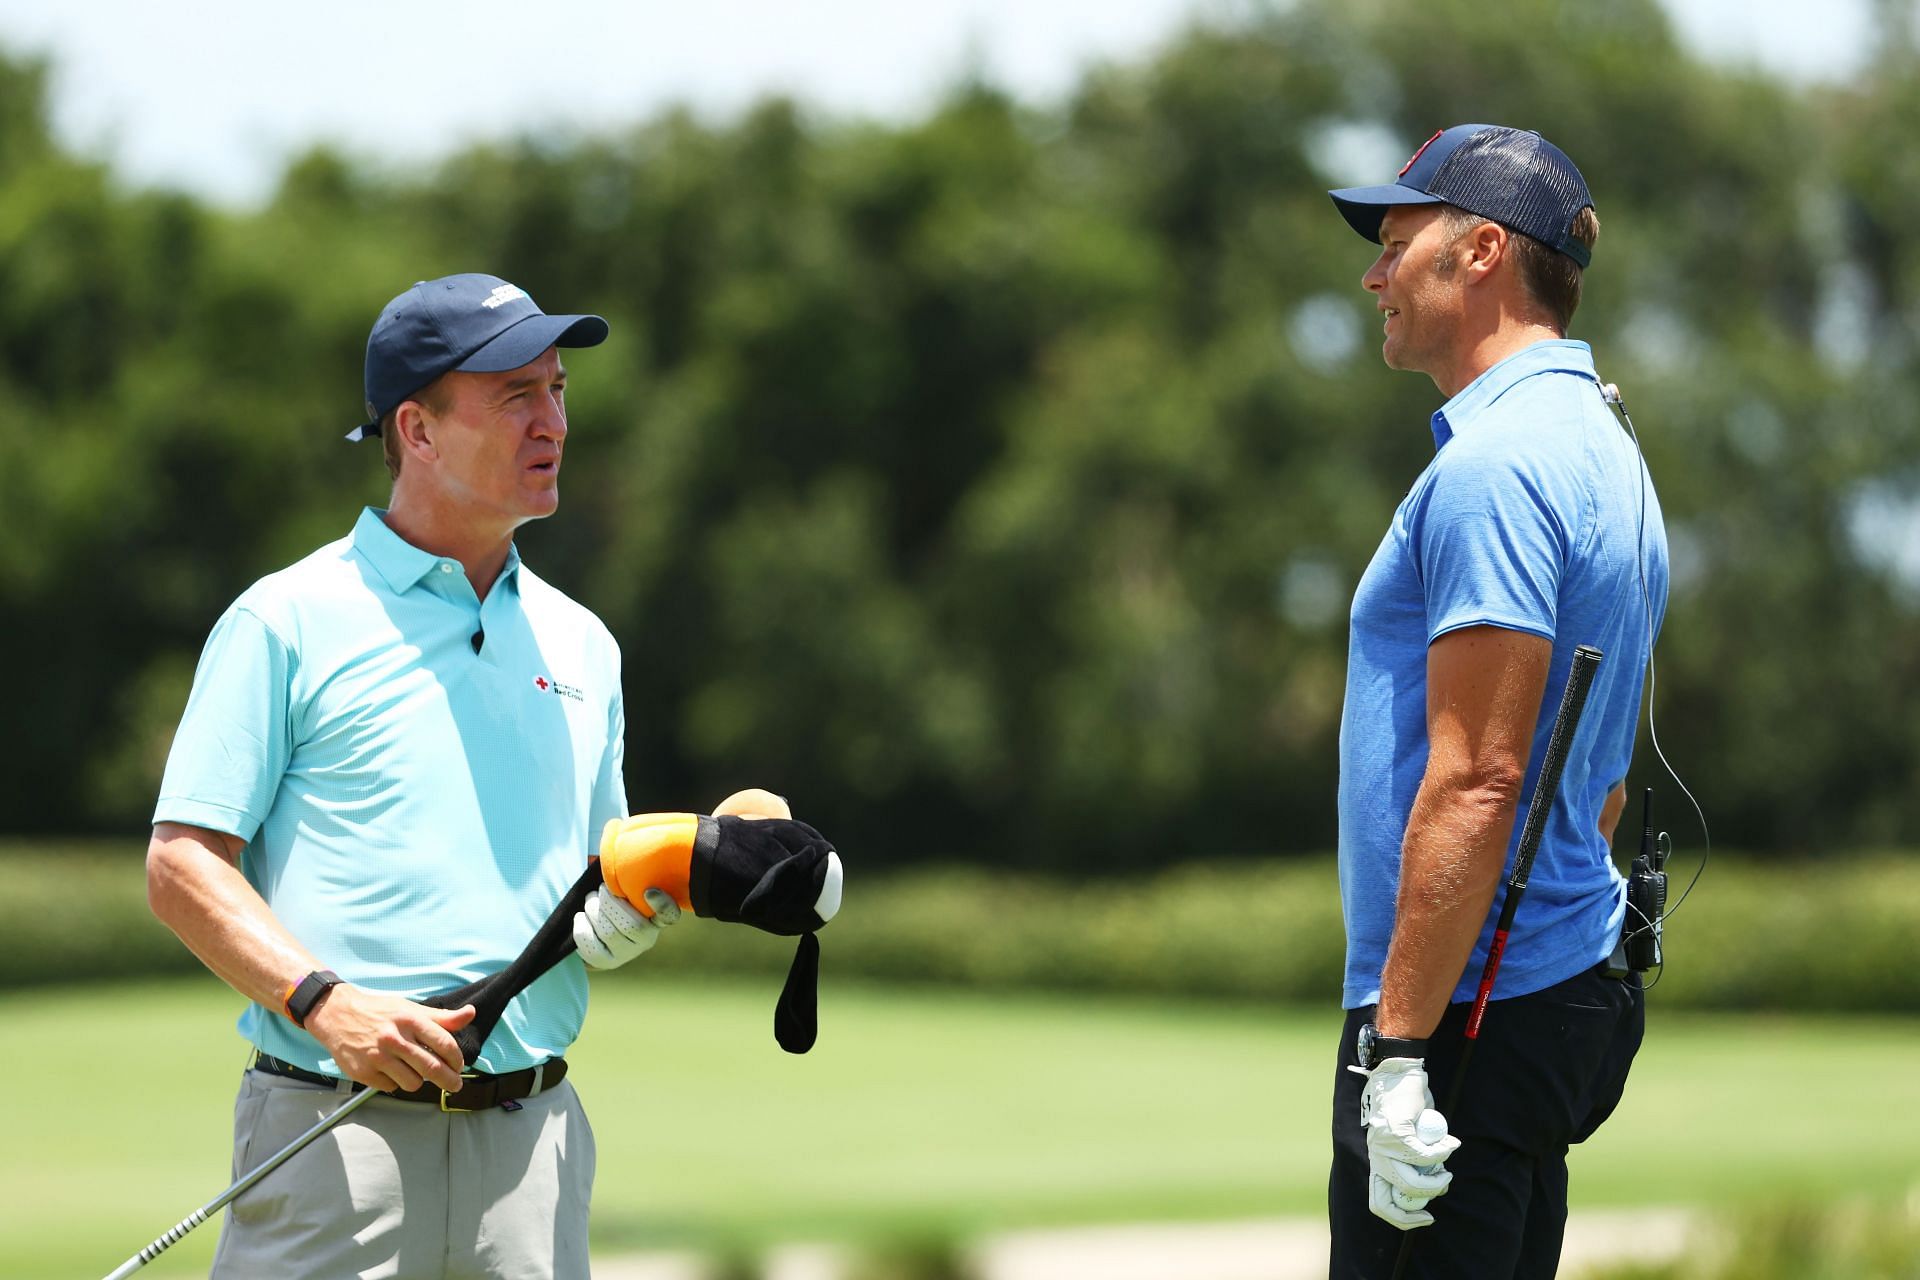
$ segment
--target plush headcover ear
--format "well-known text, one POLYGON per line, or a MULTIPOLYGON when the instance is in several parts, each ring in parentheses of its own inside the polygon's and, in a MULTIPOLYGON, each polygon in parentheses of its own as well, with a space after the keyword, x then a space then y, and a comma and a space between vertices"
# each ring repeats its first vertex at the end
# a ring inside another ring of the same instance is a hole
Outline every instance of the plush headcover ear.
POLYGON ((801 938, 775 1011, 775 1037, 784 1050, 798 1054, 808 1052, 817 1038, 817 991, 820 943, 813 935, 825 922, 817 911, 837 862, 833 846, 811 825, 788 819, 753 819, 726 815, 701 817, 695 841, 689 883, 693 909, 699 916, 748 924, 774 934, 801 938))

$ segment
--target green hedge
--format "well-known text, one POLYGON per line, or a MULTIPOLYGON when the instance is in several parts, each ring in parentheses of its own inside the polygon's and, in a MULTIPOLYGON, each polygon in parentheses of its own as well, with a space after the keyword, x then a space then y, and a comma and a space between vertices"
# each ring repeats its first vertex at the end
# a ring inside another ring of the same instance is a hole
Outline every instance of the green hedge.
POLYGON ((146 904, 142 838, 125 841, 0 842, 0 988, 195 970, 199 963, 151 914, 146 904))
MULTIPOLYGON (((1332 860, 1205 862, 1171 868, 1155 877, 1070 882, 948 866, 862 881, 855 866, 844 915, 822 936, 826 979, 1163 994, 1329 1004, 1337 999, 1343 941, 1332 860)), ((1857 855, 1791 865, 1756 864, 1723 852, 1668 929, 1669 971, 1654 992, 1655 1004, 1676 1008, 1895 1011, 1920 1012, 1920 861, 1902 854, 1857 855)), ((142 863, 126 846, 75 842, 51 846, 0 842, 0 987, 192 970, 197 963, 146 910, 142 863)), ((698 920, 679 925, 651 957, 612 980, 660 968, 780 975, 791 954, 792 942, 698 920)))

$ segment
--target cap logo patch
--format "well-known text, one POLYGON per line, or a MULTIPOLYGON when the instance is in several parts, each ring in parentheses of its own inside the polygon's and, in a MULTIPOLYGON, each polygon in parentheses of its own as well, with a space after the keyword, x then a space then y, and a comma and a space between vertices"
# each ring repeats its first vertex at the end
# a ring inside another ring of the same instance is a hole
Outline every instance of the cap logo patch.
POLYGON ((525 291, 512 284, 503 284, 494 288, 482 303, 483 308, 493 309, 509 302, 528 297, 525 291))
POLYGON ((1399 171, 1396 177, 1403 177, 1413 166, 1433 143, 1440 138, 1445 131, 1440 129, 1424 143, 1420 147, 1399 171))

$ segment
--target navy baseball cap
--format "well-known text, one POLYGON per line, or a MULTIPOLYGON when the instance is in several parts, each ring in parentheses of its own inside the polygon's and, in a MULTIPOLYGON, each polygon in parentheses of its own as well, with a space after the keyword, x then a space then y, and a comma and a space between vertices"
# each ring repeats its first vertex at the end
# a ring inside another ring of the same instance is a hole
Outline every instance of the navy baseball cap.
POLYGON ((1568 256, 1584 269, 1590 263, 1591 249, 1571 236, 1573 221, 1592 201, 1582 174, 1564 152, 1535 132, 1485 124, 1462 124, 1440 131, 1427 141, 1390 184, 1332 190, 1329 194, 1349 224, 1363 237, 1377 244, 1382 220, 1390 206, 1432 203, 1448 203, 1529 236, 1568 256))
POLYGON ((598 345, 608 336, 608 323, 597 315, 546 315, 521 288, 490 274, 465 273, 417 283, 388 303, 374 324, 367 343, 364 380, 367 421, 346 435, 352 442, 380 435, 379 421, 402 402, 448 371, 497 372, 516 369, 534 360, 551 346, 578 348, 598 345))

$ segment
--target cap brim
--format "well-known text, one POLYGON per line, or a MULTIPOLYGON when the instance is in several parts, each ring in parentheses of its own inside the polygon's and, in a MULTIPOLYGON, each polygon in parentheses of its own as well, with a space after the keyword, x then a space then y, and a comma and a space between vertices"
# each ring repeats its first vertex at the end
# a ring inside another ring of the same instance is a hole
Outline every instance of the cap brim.
POLYGON ((609 331, 607 321, 596 315, 533 315, 508 328, 453 367, 461 372, 500 372, 519 368, 533 361, 550 347, 557 346, 572 348, 592 347, 604 341, 609 331))
POLYGON ((1441 198, 1398 183, 1332 190, 1328 193, 1347 222, 1361 236, 1371 242, 1378 244, 1381 224, 1388 208, 1398 205, 1445 203, 1441 198))

